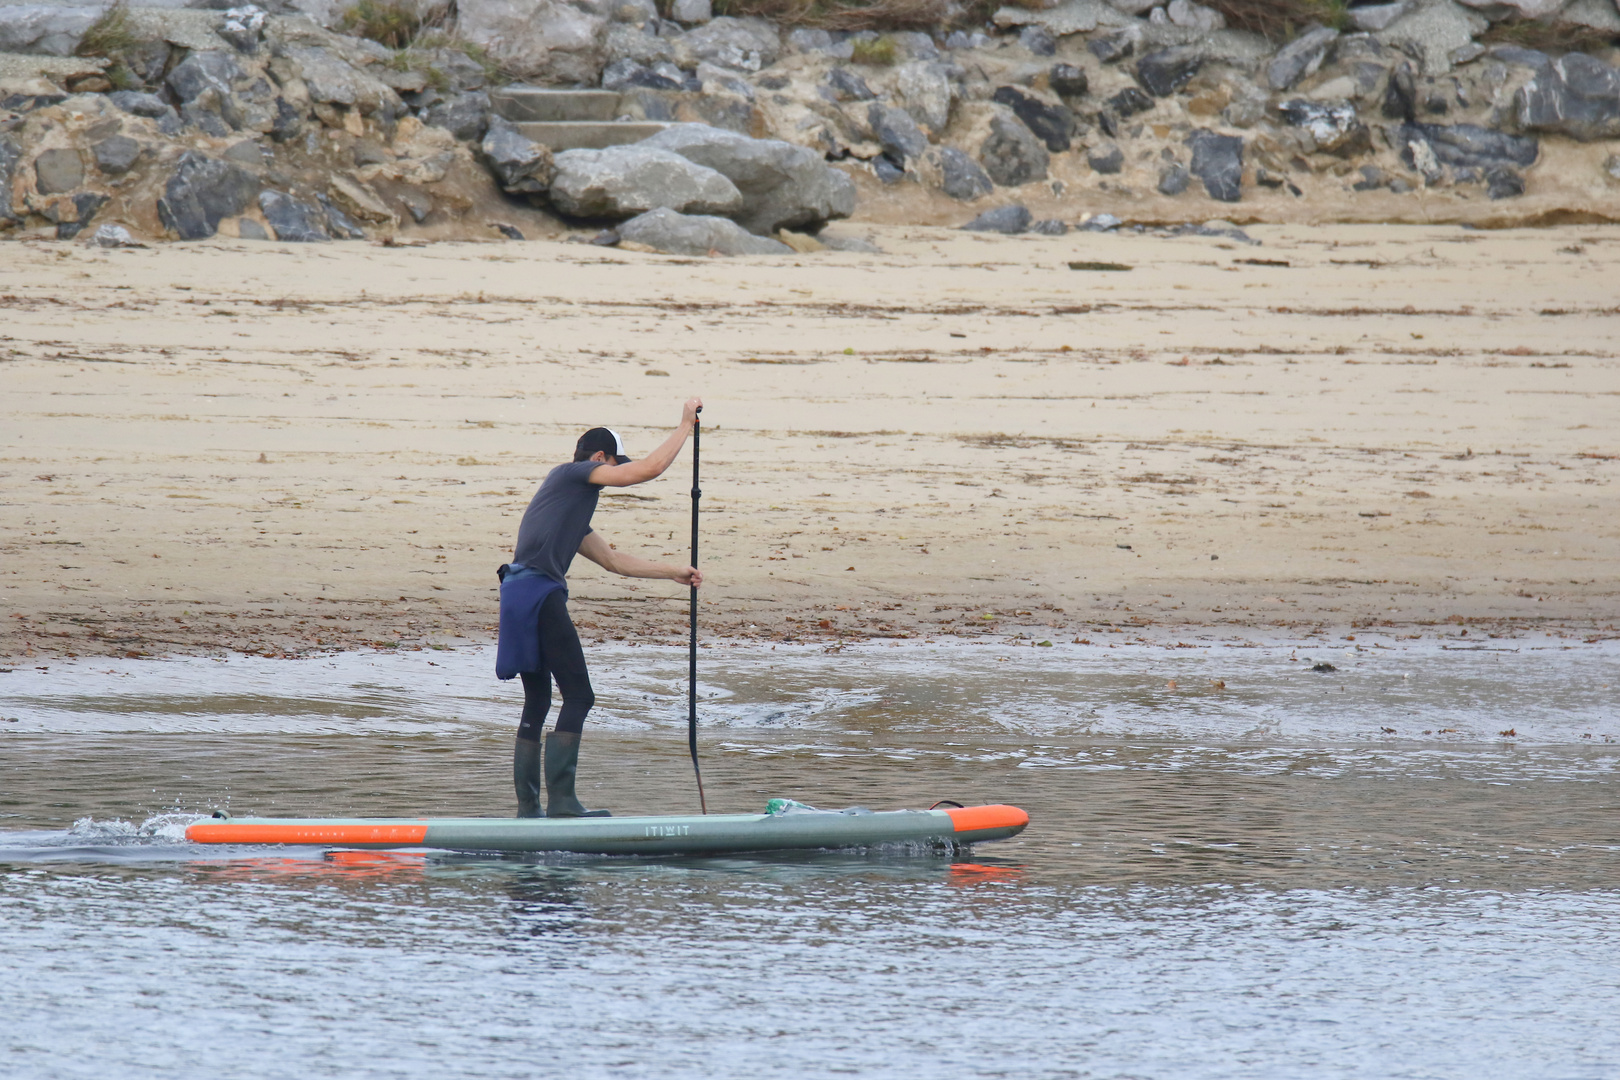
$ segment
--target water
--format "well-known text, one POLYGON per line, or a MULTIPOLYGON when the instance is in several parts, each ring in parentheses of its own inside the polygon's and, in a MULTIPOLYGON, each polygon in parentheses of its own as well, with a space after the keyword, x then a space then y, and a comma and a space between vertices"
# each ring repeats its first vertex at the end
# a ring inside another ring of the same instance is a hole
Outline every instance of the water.
MULTIPOLYGON (((507 813, 515 688, 492 681, 482 650, 287 661, 248 659, 29 665, 0 679, 0 952, 7 990, 0 1074, 30 1077, 604 1076, 1435 1077, 1613 1077, 1620 1074, 1615 947, 1620 944, 1619 648, 1526 642, 1453 647, 1013 648, 970 646, 704 650, 705 777, 713 810, 756 810, 777 794, 825 806, 1010 801, 1033 814, 1022 837, 951 856, 879 851, 699 859, 526 858, 205 848, 185 844, 183 826, 201 813, 444 815, 507 813)), ((684 654, 622 647, 595 651, 599 704, 581 766, 586 802, 622 809, 688 813, 696 806, 684 744, 684 654)))

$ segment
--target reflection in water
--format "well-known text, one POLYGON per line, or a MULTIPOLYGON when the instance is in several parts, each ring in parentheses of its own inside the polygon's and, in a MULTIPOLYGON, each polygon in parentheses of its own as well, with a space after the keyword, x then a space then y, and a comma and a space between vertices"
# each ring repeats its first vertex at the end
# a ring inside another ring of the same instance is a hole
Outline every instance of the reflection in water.
MULTIPOLYGON (((719 654, 709 662, 704 773, 713 808, 751 812, 775 795, 827 806, 1009 801, 1032 812, 1025 835, 955 856, 885 850, 653 859, 199 847, 183 842, 184 824, 208 810, 295 815, 461 816, 509 813, 510 705, 488 688, 482 658, 436 654, 444 670, 401 658, 255 666, 232 672, 233 697, 210 697, 188 663, 0 684, 6 725, 0 769, 0 936, 10 992, 0 1054, 16 1076, 625 1076, 877 1075, 882 1076, 1443 1077, 1620 1075, 1611 956, 1620 941, 1620 822, 1616 808, 1612 648, 1568 652, 1336 654, 1329 682, 1283 650, 1148 654, 973 649, 719 654)), ((677 704, 678 665, 650 650, 623 650, 581 759, 588 803, 652 812, 692 812, 696 803, 677 704)))

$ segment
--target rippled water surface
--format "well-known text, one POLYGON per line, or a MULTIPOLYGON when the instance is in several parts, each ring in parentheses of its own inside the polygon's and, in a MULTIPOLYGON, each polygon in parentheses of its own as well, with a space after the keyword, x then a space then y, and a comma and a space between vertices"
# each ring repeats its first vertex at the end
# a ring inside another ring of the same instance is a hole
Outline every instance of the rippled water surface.
MULTIPOLYGON (((1017 802, 1033 815, 1022 837, 951 856, 879 851, 699 859, 529 858, 193 847, 183 825, 214 808, 275 815, 480 815, 510 813, 510 738, 519 691, 488 676, 489 654, 477 650, 288 661, 249 659, 31 665, 0 674, 0 959, 7 989, 0 1075, 55 1077, 579 1076, 1604 1077, 1620 1076, 1620 798, 1620 652, 1610 644, 1444 648, 1003 648, 970 646, 704 650, 704 769, 712 810, 756 810, 777 794, 825 806, 917 807, 940 799, 1017 802)), ((623 647, 593 652, 599 701, 581 763, 585 799, 624 812, 692 812, 696 801, 684 744, 684 653, 623 647)))

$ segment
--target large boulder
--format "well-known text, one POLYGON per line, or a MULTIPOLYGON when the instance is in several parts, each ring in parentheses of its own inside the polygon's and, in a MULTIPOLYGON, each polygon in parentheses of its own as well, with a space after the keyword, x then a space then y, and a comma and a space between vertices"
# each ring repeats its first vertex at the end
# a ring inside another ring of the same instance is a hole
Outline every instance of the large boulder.
POLYGON ((324 224, 326 215, 323 210, 279 191, 265 190, 257 197, 261 211, 274 231, 276 239, 285 242, 324 242, 330 239, 324 224))
POLYGON ((157 210, 162 223, 181 240, 203 239, 214 235, 222 219, 240 214, 252 204, 260 189, 260 182, 250 173, 234 164, 188 150, 180 159, 157 202, 157 210))
POLYGON ((1266 67, 1267 79, 1272 89, 1278 91, 1287 90, 1301 79, 1314 73, 1320 68, 1329 48, 1339 37, 1338 30, 1313 25, 1280 49, 1266 67))
POLYGON ((21 147, 11 135, 0 132, 0 227, 9 227, 17 223, 20 219, 13 211, 12 205, 13 193, 12 180, 18 163, 22 155, 21 147))
POLYGON ((1192 152, 1190 173, 1202 181, 1208 196, 1219 201, 1238 202, 1241 198, 1242 157, 1243 143, 1242 138, 1200 129, 1188 135, 1187 143, 1192 152))
POLYGON ((1077 127, 1077 117, 1067 106, 1046 101, 1030 91, 1011 85, 1003 85, 994 92, 992 100, 1011 108, 1016 116, 1042 141, 1051 153, 1068 152, 1077 127))
POLYGON ((1155 97, 1168 97, 1187 84, 1196 74, 1204 62, 1204 55, 1200 48, 1194 45, 1183 45, 1165 48, 1143 56, 1137 63, 1137 76, 1143 87, 1155 97))
POLYGON ((307 88, 310 100, 318 105, 340 106, 355 109, 363 115, 381 114, 385 118, 398 117, 405 112, 404 104, 393 89, 356 66, 350 64, 330 50, 317 46, 292 46, 285 49, 285 58, 296 66, 297 72, 307 88))
POLYGON ((88 29, 105 16, 106 6, 59 6, 54 4, 12 5, 0 6, 0 53, 17 53, 67 57, 73 55, 88 29))
POLYGON ((909 167, 922 157, 929 147, 928 138, 905 110, 874 101, 868 108, 868 122, 886 155, 898 165, 909 167))
POLYGON ((980 146, 979 160, 993 181, 999 185, 1013 187, 1045 179, 1051 159, 1046 148, 1026 126, 1011 116, 998 114, 990 119, 990 134, 980 146))
POLYGON ((1348 101, 1314 101, 1303 99, 1282 102, 1278 107, 1278 111, 1287 123, 1308 133, 1315 145, 1313 149, 1346 156, 1367 151, 1371 147, 1370 134, 1365 124, 1359 122, 1354 104, 1348 101))
POLYGON ((674 41, 674 58, 680 67, 690 70, 703 63, 739 72, 756 72, 775 63, 781 54, 781 40, 776 26, 767 20, 756 18, 719 17, 683 34, 674 41))
POLYGON ((960 201, 972 201, 990 193, 994 186, 989 176, 969 155, 954 147, 940 147, 930 152, 930 157, 938 172, 938 186, 947 196, 960 201))
POLYGON ((548 147, 535 143, 524 136, 509 122, 499 117, 493 117, 480 146, 483 157, 505 191, 519 194, 542 193, 548 189, 553 173, 553 157, 548 147))
POLYGON ((827 165, 820 155, 808 148, 773 139, 758 139, 701 124, 679 124, 641 142, 639 146, 669 151, 726 177, 742 195, 742 208, 728 215, 755 234, 770 235, 783 228, 814 231, 830 220, 849 217, 855 210, 854 182, 844 173, 827 165))
POLYGON ((1487 170, 1504 166, 1527 167, 1535 163, 1539 154, 1539 141, 1533 137, 1513 135, 1471 124, 1442 125, 1418 123, 1402 125, 1397 136, 1404 161, 1421 170, 1422 152, 1415 149, 1414 143, 1421 143, 1437 163, 1459 169, 1487 170))
POLYGON ((485 49, 491 59, 515 76, 542 82, 558 83, 579 82, 595 84, 603 64, 603 45, 608 19, 560 0, 459 0, 456 6, 458 32, 464 39, 485 49))
POLYGON ((906 110, 919 125, 937 136, 944 131, 950 120, 952 97, 951 84, 943 65, 936 62, 912 61, 897 68, 895 85, 906 110))
POLYGON ((702 256, 712 253, 730 255, 791 254, 793 249, 778 241, 750 233, 734 222, 722 217, 681 214, 668 208, 660 208, 642 214, 619 225, 616 230, 621 240, 641 244, 671 254, 702 256))
POLYGON ((588 218, 628 218, 658 208, 701 214, 731 214, 743 209, 743 194, 725 176, 673 152, 637 144, 597 150, 569 150, 555 155, 555 175, 550 186, 551 201, 563 214, 588 218))
POLYGON ((1593 141, 1620 137, 1620 71, 1587 54, 1570 52, 1540 69, 1517 93, 1516 104, 1518 123, 1524 130, 1561 133, 1582 141, 1593 141))

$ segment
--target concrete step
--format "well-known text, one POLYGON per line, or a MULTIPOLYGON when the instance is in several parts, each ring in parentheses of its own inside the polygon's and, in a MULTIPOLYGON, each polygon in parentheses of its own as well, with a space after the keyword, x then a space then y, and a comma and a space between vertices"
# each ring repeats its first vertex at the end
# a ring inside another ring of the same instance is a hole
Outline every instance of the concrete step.
POLYGON ((615 91, 559 89, 521 85, 512 85, 493 90, 489 94, 496 114, 511 122, 546 122, 611 121, 615 115, 619 104, 619 94, 615 91))
POLYGON ((554 121, 550 122, 519 122, 512 125, 525 137, 556 152, 573 149, 597 149, 634 143, 654 135, 673 125, 667 123, 642 121, 590 122, 554 121))

